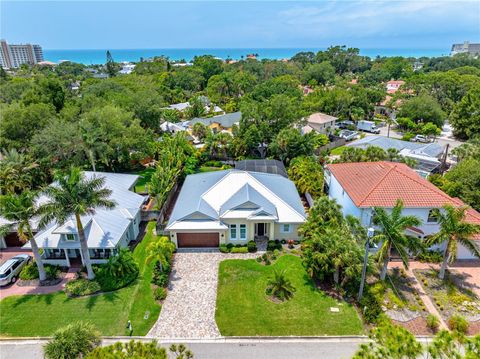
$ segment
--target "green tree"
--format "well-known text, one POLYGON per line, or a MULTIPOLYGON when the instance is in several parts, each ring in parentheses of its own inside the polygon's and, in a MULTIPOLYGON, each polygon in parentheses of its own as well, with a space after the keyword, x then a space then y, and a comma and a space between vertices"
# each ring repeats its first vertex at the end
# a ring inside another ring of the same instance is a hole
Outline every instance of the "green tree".
POLYGON ((47 187, 44 192, 49 199, 48 202, 40 206, 39 211, 42 216, 40 222, 41 227, 46 225, 55 219, 60 224, 66 223, 70 216, 75 216, 76 228, 79 239, 83 261, 87 271, 88 279, 92 280, 95 276, 91 265, 89 252, 81 216, 92 215, 97 208, 114 208, 117 204, 109 198, 112 191, 104 187, 105 183, 105 177, 95 177, 87 180, 79 168, 71 167, 68 173, 57 172, 55 176, 56 181, 56 185, 47 187))
POLYGON ((115 63, 111 54, 109 50, 107 50, 106 55, 106 71, 110 78, 111 77, 115 77, 117 74, 119 68, 118 64, 115 63))
POLYGON ((192 134, 198 138, 201 142, 207 136, 210 130, 209 128, 202 123, 200 122, 198 122, 194 124, 192 130, 192 134))
POLYGON ((335 75, 335 68, 327 61, 325 61, 320 63, 311 65, 307 67, 304 71, 304 82, 307 83, 324 84, 332 83, 334 79, 335 75))
POLYGON ((291 282, 291 281, 286 275, 286 270, 278 271, 274 269, 273 276, 268 279, 267 284, 267 293, 282 301, 288 300, 293 297, 294 293, 296 289, 291 282))
POLYGON ((480 187, 480 161, 477 156, 476 158, 468 158, 463 160, 444 175, 444 184, 441 188, 448 194, 453 197, 458 197, 475 209, 480 211, 480 191, 478 190, 480 187))
POLYGON ((327 196, 322 196, 315 200, 313 207, 310 208, 308 217, 306 222, 301 225, 298 232, 305 238, 310 238, 317 233, 321 232, 326 228, 331 227, 329 228, 339 227, 343 225, 344 220, 341 207, 336 201, 335 199, 331 199, 327 196))
POLYGON ((400 109, 398 116, 401 117, 406 117, 411 119, 416 122, 422 122, 424 123, 431 122, 438 127, 442 127, 445 119, 446 119, 446 115, 441 108, 437 101, 432 97, 428 95, 419 95, 408 100, 404 102, 400 109))
POLYGON ((302 193, 309 193, 314 198, 320 197, 323 193, 323 169, 321 164, 313 157, 297 157, 292 159, 289 166, 288 171, 289 178, 294 182, 298 190, 302 193))
POLYGON ((201 56, 195 56, 193 60, 194 66, 200 68, 203 73, 204 77, 207 81, 211 77, 220 73, 223 71, 223 65, 222 61, 210 55, 205 55, 201 56))
POLYGON ((147 252, 148 250, 148 255, 146 259, 146 263, 150 263, 150 262, 154 261, 158 262, 159 268, 161 272, 163 272, 163 268, 170 263, 171 258, 175 249, 175 244, 168 239, 168 237, 161 237, 156 240, 152 242, 148 245, 147 252))
POLYGON ((278 134, 270 146, 270 151, 276 157, 287 163, 289 163, 291 159, 301 156, 309 156, 313 154, 314 146, 314 138, 313 133, 304 135, 302 135, 298 129, 292 128, 283 128, 278 134))
POLYGON ((381 233, 374 236, 374 241, 381 244, 378 253, 378 261, 381 267, 380 279, 384 281, 386 276, 392 248, 396 250, 406 268, 408 267, 409 250, 413 251, 417 251, 420 247, 418 240, 405 234, 405 230, 409 227, 421 225, 421 221, 414 215, 402 216, 403 204, 401 200, 397 200, 396 204, 389 214, 384 208, 378 207, 374 208, 373 222, 380 228, 381 233))
POLYGON ((38 164, 32 161, 32 158, 27 154, 19 152, 15 149, 3 150, 0 154, 2 158, 0 162, 0 193, 18 193, 29 188, 35 187, 35 178, 39 176, 37 174, 38 168, 38 164))
POLYGON ((31 246, 34 258, 38 268, 40 282, 46 280, 46 274, 37 243, 36 243, 31 225, 31 222, 35 220, 39 213, 37 205, 38 197, 36 193, 25 190, 19 194, 9 194, 0 196, 0 213, 2 213, 2 217, 10 222, 0 226, 0 238, 10 232, 16 231, 20 239, 25 242, 29 241, 31 246))
POLYGON ((480 86, 476 86, 469 91, 461 100, 460 102, 456 104, 450 116, 449 120, 453 127, 455 135, 461 138, 467 139, 471 138, 480 133, 480 114, 478 110, 480 107, 480 86))
POLYGON ((444 279, 446 269, 448 264, 454 262, 457 256, 458 244, 462 244, 466 248, 475 256, 480 259, 480 249, 472 238, 476 234, 480 234, 480 225, 478 225, 466 222, 465 219, 467 208, 465 207, 456 208, 450 205, 445 205, 442 211, 438 211, 436 214, 440 227, 440 231, 427 239, 426 244, 430 246, 434 244, 445 244, 444 257, 439 274, 439 278, 444 279))
POLYGON ((78 322, 57 330, 53 335, 52 339, 44 346, 44 354, 46 359, 76 359, 88 354, 101 344, 100 334, 94 326, 88 323, 78 322))
POLYGON ((361 344, 360 348, 353 357, 353 359, 415 359, 419 357, 423 354, 424 350, 422 346, 410 332, 402 327, 391 324, 386 321, 370 331, 369 336, 371 342, 367 344, 361 344))

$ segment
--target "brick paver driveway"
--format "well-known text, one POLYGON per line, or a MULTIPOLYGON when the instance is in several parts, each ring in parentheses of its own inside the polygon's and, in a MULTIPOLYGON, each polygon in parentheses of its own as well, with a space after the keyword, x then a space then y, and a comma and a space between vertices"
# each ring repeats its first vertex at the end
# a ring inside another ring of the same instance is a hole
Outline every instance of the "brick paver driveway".
POLYGON ((158 338, 212 338, 219 337, 220 333, 216 324, 215 319, 216 296, 218 279, 218 268, 221 261, 227 259, 248 259, 257 257, 260 253, 252 254, 224 254, 215 249, 181 249, 175 254, 168 294, 162 308, 159 318, 147 335, 158 338))

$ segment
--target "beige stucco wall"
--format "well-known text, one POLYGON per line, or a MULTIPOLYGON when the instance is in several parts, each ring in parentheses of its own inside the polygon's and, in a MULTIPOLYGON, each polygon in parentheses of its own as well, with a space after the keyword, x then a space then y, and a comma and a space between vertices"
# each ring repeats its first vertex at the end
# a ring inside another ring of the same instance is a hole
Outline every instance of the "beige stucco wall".
POLYGON ((275 227, 274 238, 271 239, 277 239, 281 240, 283 239, 287 240, 290 239, 297 240, 301 238, 298 234, 298 229, 300 225, 296 224, 290 224, 291 229, 291 233, 282 233, 280 232, 281 224, 277 223, 276 223, 275 227))

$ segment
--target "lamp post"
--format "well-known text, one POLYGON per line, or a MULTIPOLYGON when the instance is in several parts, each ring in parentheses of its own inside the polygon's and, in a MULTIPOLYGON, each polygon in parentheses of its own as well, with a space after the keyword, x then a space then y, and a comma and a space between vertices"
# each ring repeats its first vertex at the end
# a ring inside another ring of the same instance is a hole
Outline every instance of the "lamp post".
POLYGON ((370 227, 367 231, 367 238, 365 252, 364 261, 362 271, 362 275, 359 292, 358 295, 358 301, 360 301, 363 295, 366 273, 370 243, 370 239, 373 237, 374 233, 374 228, 370 227))

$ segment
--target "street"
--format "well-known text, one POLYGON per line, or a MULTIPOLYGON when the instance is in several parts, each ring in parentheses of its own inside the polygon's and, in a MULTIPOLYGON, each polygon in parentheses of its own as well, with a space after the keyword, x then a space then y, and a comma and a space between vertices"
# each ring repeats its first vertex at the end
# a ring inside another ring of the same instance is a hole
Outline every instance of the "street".
MULTIPOLYGON (((295 357, 306 359, 320 358, 325 359, 350 358, 355 352, 360 343, 367 340, 363 338, 336 338, 294 339, 220 339, 216 340, 183 342, 194 354, 194 359, 239 359, 244 358, 257 359, 289 359, 295 357)), ((0 358, 5 359, 23 358, 36 359, 43 358, 42 346, 46 343, 46 340, 2 340, 0 344, 0 358)), ((167 348, 172 343, 178 343, 178 341, 158 341, 167 348)), ((103 340, 103 345, 111 344, 118 340, 110 339, 103 340)))

